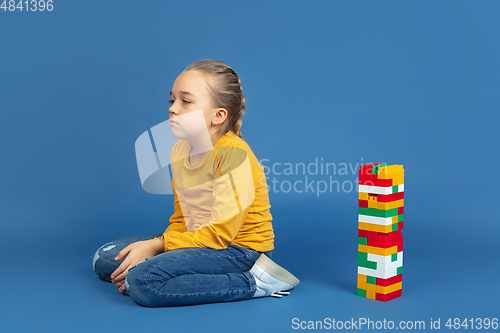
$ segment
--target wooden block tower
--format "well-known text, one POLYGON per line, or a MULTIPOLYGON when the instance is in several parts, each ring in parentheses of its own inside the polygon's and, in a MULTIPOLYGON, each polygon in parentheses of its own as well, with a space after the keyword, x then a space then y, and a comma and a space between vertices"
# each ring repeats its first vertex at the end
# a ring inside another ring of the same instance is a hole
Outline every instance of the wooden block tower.
POLYGON ((401 232, 403 228, 404 206, 404 170, 402 165, 389 165, 376 163, 361 166, 359 173, 358 243, 358 268, 357 295, 385 302, 401 296, 402 292, 403 237, 401 232))

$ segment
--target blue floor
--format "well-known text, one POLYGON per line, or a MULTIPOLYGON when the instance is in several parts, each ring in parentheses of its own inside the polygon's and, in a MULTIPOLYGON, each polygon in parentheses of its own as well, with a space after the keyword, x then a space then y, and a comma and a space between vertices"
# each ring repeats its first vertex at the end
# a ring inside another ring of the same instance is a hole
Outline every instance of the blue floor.
MULTIPOLYGON (((11 226, 11 235, 26 222, 22 218, 51 222, 58 230, 35 230, 20 239, 2 233, 2 253, 10 253, 2 259, 2 327, 9 328, 4 332, 67 332, 158 330, 188 332, 220 332, 222 326, 237 328, 239 332, 271 331, 279 332, 292 331, 299 326, 319 328, 317 321, 322 321, 326 330, 331 320, 360 324, 365 320, 374 322, 392 321, 398 326, 400 321, 424 322, 426 330, 430 329, 430 321, 440 319, 442 330, 449 318, 498 318, 497 301, 500 295, 496 282, 500 273, 497 257, 500 248, 495 240, 498 230, 487 232, 478 229, 466 232, 460 228, 459 220, 446 220, 435 210, 432 220, 423 212, 417 212, 408 204, 404 231, 404 250, 403 297, 384 303, 356 296, 357 245, 356 204, 350 198, 333 198, 327 213, 325 205, 314 199, 301 198, 273 205, 276 250, 273 259, 298 277, 302 281, 290 294, 279 299, 271 297, 240 301, 175 307, 149 308, 138 305, 130 297, 120 294, 113 285, 100 280, 92 269, 92 253, 103 243, 126 234, 127 230, 115 231, 116 220, 122 220, 118 213, 115 220, 106 217, 106 209, 96 204, 94 212, 47 211, 45 216, 40 208, 35 217, 33 212, 23 214, 16 208, 3 207, 4 216, 19 216, 11 226), (296 211, 290 212, 289 207, 295 207, 296 211), (458 227, 448 228, 454 222, 458 227)), ((131 234, 137 231, 132 223, 128 223, 131 234)))

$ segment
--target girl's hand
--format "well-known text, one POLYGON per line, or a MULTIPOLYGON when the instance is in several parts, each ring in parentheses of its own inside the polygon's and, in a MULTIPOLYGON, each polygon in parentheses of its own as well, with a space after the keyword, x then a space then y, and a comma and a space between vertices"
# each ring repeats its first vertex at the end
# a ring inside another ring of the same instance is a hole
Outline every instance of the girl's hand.
POLYGON ((118 261, 127 255, 127 256, 116 270, 111 275, 111 280, 121 291, 125 291, 123 284, 127 273, 130 268, 136 265, 146 258, 150 258, 163 252, 164 248, 164 239, 151 239, 153 240, 140 241, 130 244, 119 252, 115 260, 118 261))
POLYGON ((128 295, 125 289, 124 284, 125 280, 117 282, 114 283, 115 287, 119 288, 119 291, 123 294, 128 295))

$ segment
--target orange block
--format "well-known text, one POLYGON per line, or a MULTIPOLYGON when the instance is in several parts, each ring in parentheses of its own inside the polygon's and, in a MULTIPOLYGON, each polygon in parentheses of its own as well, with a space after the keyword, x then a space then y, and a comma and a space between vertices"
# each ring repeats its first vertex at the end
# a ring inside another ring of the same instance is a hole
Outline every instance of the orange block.
POLYGON ((379 225, 368 223, 358 222, 358 229, 370 231, 372 231, 384 233, 388 233, 392 231, 392 225, 385 226, 383 225, 379 225))
POLYGON ((367 284, 366 279, 367 281, 367 277, 366 275, 358 274, 357 284, 357 288, 366 290, 366 286, 367 284))
POLYGON ((358 251, 361 252, 374 254, 384 256, 386 256, 394 254, 398 252, 397 250, 398 248, 399 247, 395 246, 388 248, 382 248, 371 246, 366 245, 358 244, 358 251))
POLYGON ((402 282, 399 282, 392 285, 384 287, 382 286, 376 286, 376 293, 383 294, 388 294, 398 290, 402 289, 402 282))

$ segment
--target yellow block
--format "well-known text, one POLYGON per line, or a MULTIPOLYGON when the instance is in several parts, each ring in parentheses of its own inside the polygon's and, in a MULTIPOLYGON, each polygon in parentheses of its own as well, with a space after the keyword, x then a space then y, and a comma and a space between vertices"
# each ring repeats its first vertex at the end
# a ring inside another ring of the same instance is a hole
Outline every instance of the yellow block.
POLYGON ((367 291, 366 294, 366 298, 374 299, 374 300, 376 299, 375 294, 376 296, 376 291, 372 290, 373 291, 367 291))
POLYGON ((375 291, 376 293, 377 287, 377 286, 373 284, 367 283, 366 286, 367 293, 369 291, 375 291))
POLYGON ((358 229, 363 230, 379 232, 386 233, 392 232, 392 225, 386 225, 388 226, 383 225, 379 225, 368 223, 358 222, 358 229))
POLYGON ((404 206, 404 199, 388 202, 378 202, 377 200, 377 196, 366 193, 360 192, 359 195, 359 200, 366 200, 368 203, 368 208, 373 208, 377 209, 386 210, 402 207, 404 206))
POLYGON ((380 286, 376 286, 376 292, 382 294, 386 294, 402 289, 402 282, 399 282, 392 285, 386 287, 380 286))
POLYGON ((402 165, 392 165, 388 166, 380 167, 377 175, 379 179, 392 179, 393 181, 393 186, 398 185, 404 184, 404 170, 402 165))
POLYGON ((358 244, 358 251, 361 252, 374 254, 378 255, 385 256, 391 255, 397 253, 397 246, 394 246, 386 249, 382 248, 358 244))
POLYGON ((396 208, 403 207, 404 205, 404 199, 399 200, 390 202, 377 202, 377 207, 373 207, 375 208, 383 210, 387 210, 396 208))
POLYGON ((402 176, 394 177, 393 180, 393 186, 397 185, 401 185, 404 184, 404 175, 400 175, 402 176))
POLYGON ((357 284, 357 288, 366 290, 366 288, 367 282, 366 284, 367 277, 366 275, 358 274, 357 284))
POLYGON ((359 200, 368 200, 369 196, 368 197, 368 193, 364 192, 359 192, 359 200))
POLYGON ((400 176, 401 174, 404 175, 404 170, 402 165, 391 165, 387 166, 379 167, 377 175, 379 179, 390 179, 395 177, 393 176, 400 176))

